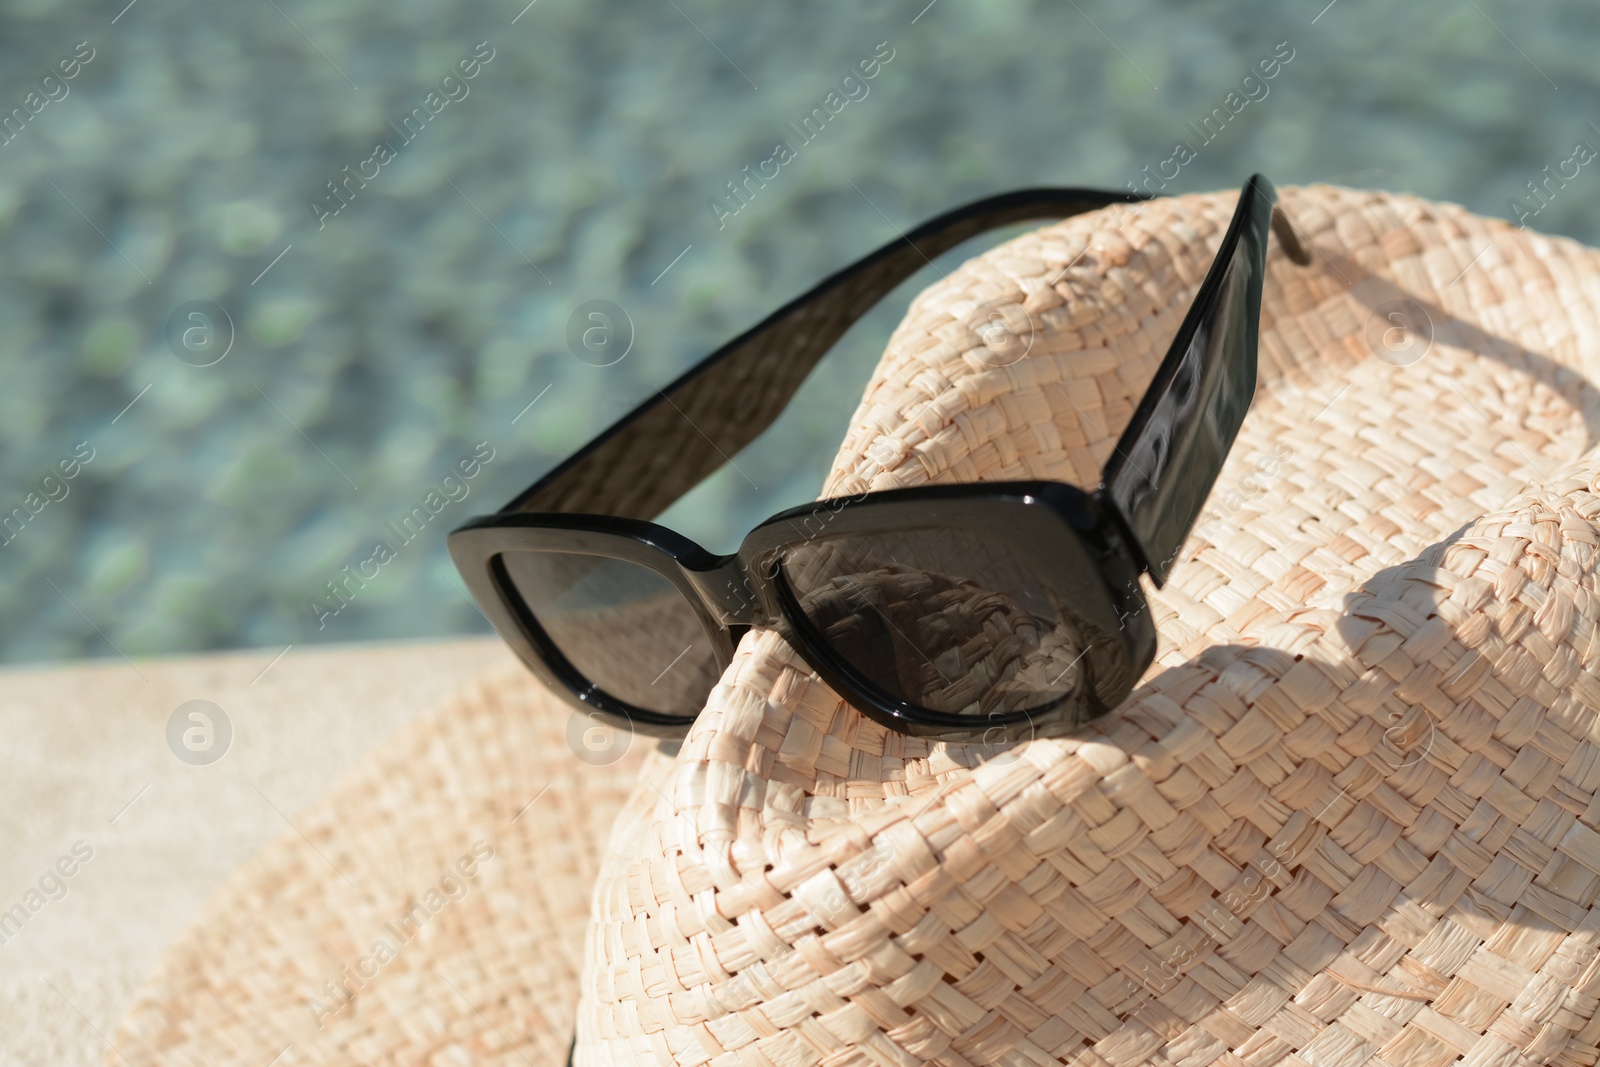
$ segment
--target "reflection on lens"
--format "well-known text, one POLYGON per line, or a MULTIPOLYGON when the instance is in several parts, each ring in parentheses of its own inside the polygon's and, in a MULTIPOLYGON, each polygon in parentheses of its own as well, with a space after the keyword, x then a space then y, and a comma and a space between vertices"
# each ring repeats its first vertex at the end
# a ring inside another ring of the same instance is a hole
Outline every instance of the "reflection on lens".
POLYGON ((1085 627, 1060 605, 1060 596, 1010 548, 972 530, 944 529, 839 536, 810 542, 789 551, 782 573, 810 622, 834 651, 864 677, 891 695, 932 711, 979 716, 1027 710, 1052 703, 1086 685, 1091 665, 1085 627))
POLYGON ((698 713, 720 674, 712 644, 691 604, 671 582, 653 570, 624 560, 572 553, 517 551, 500 556, 508 575, 542 629, 578 672, 611 696, 641 709, 690 717, 698 713))

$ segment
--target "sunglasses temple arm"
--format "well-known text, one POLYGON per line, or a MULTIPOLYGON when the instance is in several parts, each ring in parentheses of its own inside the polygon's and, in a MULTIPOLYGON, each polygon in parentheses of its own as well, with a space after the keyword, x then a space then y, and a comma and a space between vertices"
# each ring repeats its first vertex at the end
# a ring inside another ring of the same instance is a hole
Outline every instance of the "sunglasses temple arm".
POLYGON ((1092 190, 1043 188, 1020 191, 982 200, 939 216, 836 273, 714 353, 646 401, 510 503, 503 511, 576 512, 650 520, 771 426, 814 366, 864 313, 933 258, 968 239, 1003 225, 1046 218, 1062 218, 1119 203, 1138 203, 1143 195, 1092 190))
POLYGON ((1291 260, 1302 265, 1309 262, 1308 252, 1276 205, 1276 191, 1264 176, 1254 175, 1246 182, 1222 245, 1150 386, 1102 472, 1101 495, 1122 524, 1133 551, 1158 588, 1164 584, 1213 487, 1252 400, 1256 386, 1259 319, 1269 229, 1276 232, 1291 260))

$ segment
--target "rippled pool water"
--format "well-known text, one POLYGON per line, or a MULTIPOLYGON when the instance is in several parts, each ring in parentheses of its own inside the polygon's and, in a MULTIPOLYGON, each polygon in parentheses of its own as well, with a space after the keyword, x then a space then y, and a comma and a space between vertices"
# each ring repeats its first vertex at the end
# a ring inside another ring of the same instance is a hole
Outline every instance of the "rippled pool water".
MULTIPOLYGON (((12 1, 0 13, 0 215, 0 513, 15 516, 0 538, 0 658, 10 662, 435 635, 486 629, 443 550, 449 528, 502 502, 698 357, 838 267, 945 207, 1012 187, 1050 183, 1115 187, 1176 170, 1167 192, 1232 187, 1256 169, 1282 184, 1326 181, 1414 192, 1587 241, 1600 240, 1600 162, 1582 161, 1578 145, 1600 147, 1600 9, 1591 4, 1467 0, 1419 3, 1024 3, 966 0, 751 6, 677 0, 654 3, 235 3, 12 1), (568 322, 590 300, 615 303, 631 323, 631 346, 619 361, 576 357, 568 322), (382 541, 391 555, 336 613, 325 585, 371 558, 382 541), (1549 167, 1578 174, 1541 202, 1526 191, 1549 167)), ((910 295, 970 252, 947 255, 852 332, 770 439, 673 511, 674 522, 719 549, 773 509, 813 497, 871 366, 910 295)))

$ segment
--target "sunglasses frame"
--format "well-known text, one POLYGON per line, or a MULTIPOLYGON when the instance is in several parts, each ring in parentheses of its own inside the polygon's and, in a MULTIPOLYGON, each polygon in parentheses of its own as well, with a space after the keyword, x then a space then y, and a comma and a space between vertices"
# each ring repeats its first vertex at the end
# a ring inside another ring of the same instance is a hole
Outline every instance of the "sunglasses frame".
POLYGON ((771 423, 805 375, 859 316, 935 254, 996 226, 1044 217, 1060 217, 1146 197, 1079 189, 1028 190, 982 200, 938 217, 825 280, 686 372, 495 513, 470 520, 449 535, 449 551, 481 611, 530 668, 574 708, 648 735, 681 738, 695 718, 643 709, 607 693, 573 666, 530 611, 500 557, 527 551, 597 555, 639 564, 666 578, 694 608, 721 670, 727 668, 739 640, 751 626, 774 627, 833 690, 859 711, 901 734, 959 740, 1009 741, 1080 724, 1116 708, 1153 660, 1157 638, 1137 575, 1162 585, 1217 476, 1255 391, 1257 328, 1269 228, 1296 264, 1310 259, 1279 211, 1271 182, 1255 174, 1246 182, 1220 248, 1165 356, 1092 492, 1059 481, 991 482, 886 490, 820 501, 781 511, 748 532, 737 552, 722 557, 649 520, 771 423), (807 618, 781 572, 783 553, 821 536, 954 527, 978 530, 1008 541, 1053 591, 1071 590, 1081 598, 1068 613, 1088 623, 1106 643, 1084 672, 1089 683, 1041 706, 977 718, 920 707, 884 691, 850 665, 807 618), (695 421, 718 399, 717 382, 776 368, 781 353, 785 380, 760 409, 721 423, 695 421), (663 429, 702 437, 652 477, 627 472, 629 460, 658 463, 663 429), (831 302, 835 306, 821 329, 814 320, 831 302))
POLYGON ((593 684, 568 660, 519 595, 501 556, 522 551, 593 555, 642 565, 671 582, 694 608, 722 671, 730 664, 739 639, 750 626, 775 628, 819 675, 858 710, 890 728, 909 735, 1008 741, 1032 735, 1037 729, 1074 726, 1105 713, 1127 693, 1154 656, 1155 632, 1137 581, 1138 568, 1099 497, 1062 482, 1024 481, 927 486, 832 498, 782 511, 751 530, 735 553, 716 557, 691 540, 653 523, 600 516, 522 514, 473 520, 452 536, 451 548, 466 558, 490 560, 488 567, 471 571, 472 594, 524 660, 580 710, 599 712, 613 724, 657 736, 680 737, 696 716, 672 715, 628 704, 593 684), (1075 593, 1074 606, 1056 608, 1112 642, 1089 661, 1111 667, 1096 687, 1075 689, 1044 705, 978 717, 923 708, 881 689, 848 662, 807 617, 781 567, 787 552, 823 537, 858 536, 930 529, 971 531, 1006 544, 1051 591, 1075 593))

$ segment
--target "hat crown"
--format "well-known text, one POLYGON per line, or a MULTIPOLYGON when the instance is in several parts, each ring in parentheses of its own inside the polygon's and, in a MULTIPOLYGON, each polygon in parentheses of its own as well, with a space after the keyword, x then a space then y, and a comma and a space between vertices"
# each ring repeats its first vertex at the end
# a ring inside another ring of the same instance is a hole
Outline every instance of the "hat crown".
MULTIPOLYGON (((1307 1062, 1449 1062, 1468 1036, 1549 1061, 1594 1015, 1555 1007, 1595 984, 1596 808, 1596 696, 1576 684, 1593 665, 1593 528, 1570 516, 1600 513, 1585 458, 1596 413, 1597 259, 1592 251, 1411 198, 1322 187, 1282 191, 1285 211, 1316 252, 1310 269, 1271 253, 1262 310, 1260 389, 1206 512, 1164 590, 1149 593, 1162 648, 1146 682, 1117 713, 1067 736, 988 746, 913 739, 885 729, 844 704, 774 632, 748 634, 683 744, 652 756, 606 850, 586 944, 576 1063, 1067 1062, 1091 1055, 1119 1063, 1296 1056, 1307 1062), (1552 483, 1548 475, 1576 462, 1579 476, 1552 483)), ((1232 194, 1175 198, 1068 219, 982 254, 917 297, 877 367, 821 496, 928 484, 1042 478, 1092 486, 1207 269, 1232 210, 1232 194)), ((964 648, 960 669, 980 669, 985 649, 964 648)))

